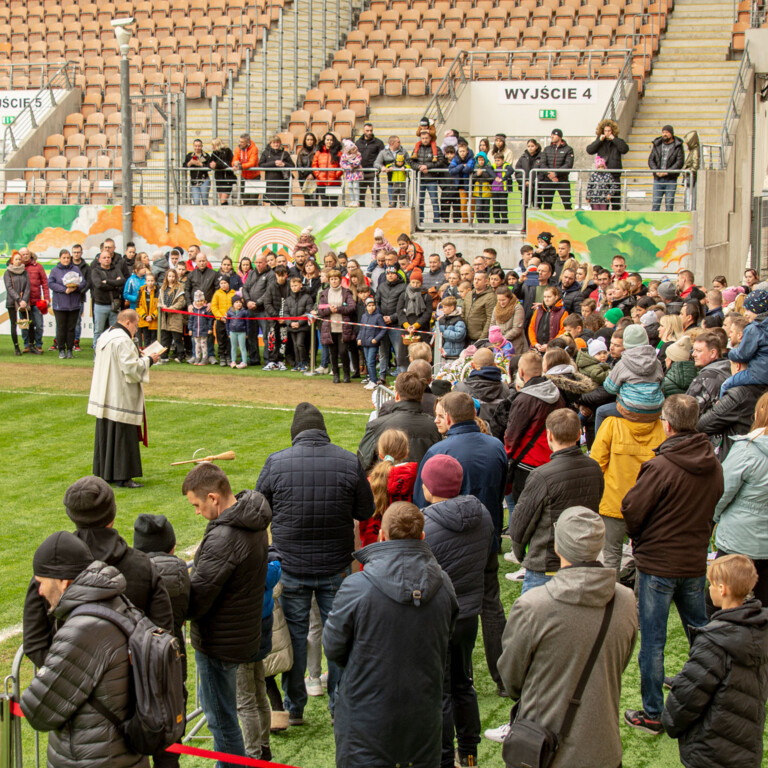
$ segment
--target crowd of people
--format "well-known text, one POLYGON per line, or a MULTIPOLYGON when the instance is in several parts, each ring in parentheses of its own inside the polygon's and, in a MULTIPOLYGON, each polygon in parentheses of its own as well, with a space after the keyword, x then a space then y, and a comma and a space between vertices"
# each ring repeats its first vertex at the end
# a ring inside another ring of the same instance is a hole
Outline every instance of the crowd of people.
MULTIPOLYGON (((607 268, 575 259, 568 242, 542 232, 536 247, 524 246, 516 269, 504 271, 490 247, 468 264, 450 243, 429 258, 404 234, 395 249, 377 231, 368 265, 327 253, 319 270, 310 231, 303 232, 290 264, 259 257, 214 271, 202 253, 157 255, 146 266, 186 309, 194 363, 211 357, 209 306, 221 364, 230 364, 222 330, 252 364, 263 331, 270 368, 306 364, 306 328, 292 326, 315 314, 334 380, 368 377, 375 387, 395 367, 394 398, 371 416, 355 454, 331 443, 322 412, 307 402, 295 408, 288 448, 269 455, 251 489, 235 494, 221 468, 204 462, 187 474, 181 492, 207 524, 189 576, 174 552, 174 529, 163 516, 140 515, 131 549, 114 528, 115 494, 102 477, 84 477, 69 487, 63 503, 77 531, 55 533, 37 549, 24 611, 24 651, 41 668, 20 702, 33 727, 50 731, 48 761, 55 768, 82 764, 130 766, 147 764, 147 757, 132 752, 117 725, 130 713, 131 683, 124 637, 106 619, 76 609, 95 602, 126 613, 132 603, 181 641, 188 621, 199 677, 200 699, 217 752, 271 760, 270 730, 304 725, 307 697, 327 695, 339 767, 393 764, 448 767, 476 765, 481 735, 502 743, 507 766, 530 764, 532 751, 555 750, 552 766, 616 768, 623 762, 619 724, 678 740, 684 766, 760 766, 768 684, 768 560, 768 288, 751 269, 740 286, 718 274, 704 287, 684 268, 672 279, 645 281, 617 254, 607 268), (516 702, 508 723, 481 723, 471 659, 480 628, 488 671, 498 694, 516 702), (682 670, 664 668, 668 620, 674 602, 691 648, 682 670), (622 678, 639 638, 640 701, 619 716, 622 678), (521 597, 506 606, 500 597, 499 560, 522 565, 506 577, 521 582, 521 597), (262 312, 265 325, 236 315, 262 312)), ((137 309, 123 309, 99 346, 97 367, 114 333, 125 347, 138 332, 148 284, 139 287, 137 309)), ((99 290, 93 271, 125 274, 106 248, 90 273, 91 290, 99 290)), ((175 305, 160 296, 160 332, 176 334, 176 355, 186 355, 182 330, 166 330, 161 307, 175 305)), ((136 351, 137 382, 160 356, 141 362, 136 351)), ((155 754, 155 765, 171 764, 176 755, 155 754)), ((132 275, 144 264, 136 254, 132 275)))

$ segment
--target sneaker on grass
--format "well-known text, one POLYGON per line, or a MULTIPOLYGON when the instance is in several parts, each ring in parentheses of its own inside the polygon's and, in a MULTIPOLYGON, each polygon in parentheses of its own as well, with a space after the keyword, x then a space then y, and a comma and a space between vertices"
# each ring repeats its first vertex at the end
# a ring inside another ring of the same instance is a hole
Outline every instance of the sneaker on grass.
POLYGON ((525 575, 526 569, 522 567, 516 571, 512 573, 506 573, 505 578, 510 581, 523 581, 525 575))
POLYGON ((305 678, 305 685, 308 696, 318 697, 324 695, 323 686, 320 678, 314 678, 309 676, 305 678))
POLYGON ((653 735, 658 735, 663 733, 663 727, 659 719, 652 719, 646 716, 643 710, 626 710, 624 713, 624 721, 629 726, 653 735))
POLYGON ((514 563, 518 564, 520 562, 512 551, 504 553, 503 557, 506 562, 514 563))
POLYGON ((505 723, 505 724, 493 729, 486 729, 483 734, 486 739, 499 743, 503 743, 511 727, 509 723, 505 723))

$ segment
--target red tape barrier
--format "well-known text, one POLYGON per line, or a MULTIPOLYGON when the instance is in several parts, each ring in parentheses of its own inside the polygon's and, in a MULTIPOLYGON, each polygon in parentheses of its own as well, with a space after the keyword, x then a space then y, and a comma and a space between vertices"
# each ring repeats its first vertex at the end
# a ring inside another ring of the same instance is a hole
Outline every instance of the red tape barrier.
MULTIPOLYGON (((308 320, 313 321, 328 322, 328 318, 322 318, 316 315, 310 314, 311 315, 272 317, 253 317, 237 318, 241 320, 266 321, 280 321, 278 320, 293 321, 308 320)), ((398 331, 402 333, 419 332, 417 333, 433 336, 434 332, 418 329, 418 331, 411 328, 407 329, 393 326, 383 326, 364 324, 345 320, 341 320, 342 325, 348 325, 398 331)), ((215 315, 163 308, 159 310, 165 313, 180 314, 190 316, 199 316, 217 319, 215 315)))
MULTIPOLYGON (((296 768, 295 766, 267 761, 248 757, 240 756, 193 747, 181 744, 173 744, 165 750, 170 753, 183 754, 208 759, 221 761, 226 763, 247 766, 252 766, 255 768, 296 768)), ((18 702, 10 700, 10 711, 12 716, 24 718, 24 715, 18 702)))

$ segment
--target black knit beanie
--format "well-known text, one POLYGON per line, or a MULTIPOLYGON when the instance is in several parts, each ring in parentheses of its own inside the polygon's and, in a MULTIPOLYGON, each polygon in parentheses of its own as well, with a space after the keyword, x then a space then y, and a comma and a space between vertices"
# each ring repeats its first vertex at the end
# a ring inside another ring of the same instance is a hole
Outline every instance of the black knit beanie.
POLYGON ((322 413, 314 406, 307 402, 301 402, 296 408, 291 428, 291 439, 293 440, 297 435, 306 430, 313 429, 318 429, 326 431, 326 427, 322 413))
POLYGON ((78 529, 97 528, 104 528, 116 518, 116 507, 114 493, 109 484, 101 478, 92 475, 80 478, 67 489, 63 501, 68 515, 78 529))
POLYGON ((158 552, 169 553, 174 547, 176 543, 175 533, 172 525, 164 515, 145 514, 139 515, 134 524, 134 531, 133 544, 134 548, 146 553, 154 553, 158 552))
POLYGON ((60 579, 74 579, 92 563, 94 559, 87 545, 74 534, 64 531, 59 531, 49 536, 37 549, 33 557, 33 572, 34 576, 60 579))

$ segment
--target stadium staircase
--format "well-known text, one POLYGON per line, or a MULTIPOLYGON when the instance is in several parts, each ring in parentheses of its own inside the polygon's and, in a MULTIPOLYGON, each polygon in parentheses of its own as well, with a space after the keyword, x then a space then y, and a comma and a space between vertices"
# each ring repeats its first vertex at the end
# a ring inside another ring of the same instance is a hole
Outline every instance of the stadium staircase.
MULTIPOLYGON (((393 97, 381 96, 371 100, 369 112, 365 122, 372 122, 376 136, 386 144, 390 135, 399 135, 403 147, 409 150, 417 143, 416 132, 419 121, 424 115, 426 109, 432 97, 405 96, 393 97)), ((362 131, 362 126, 358 123, 358 133, 362 131)))
POLYGON ((733 8, 717 0, 676 0, 673 11, 668 18, 667 30, 660 42, 659 53, 648 78, 627 141, 631 149, 624 161, 625 167, 645 168, 653 139, 661 134, 661 126, 670 123, 681 138, 690 130, 698 131, 701 144, 718 144, 731 92, 741 62, 728 59, 731 47, 733 8))

